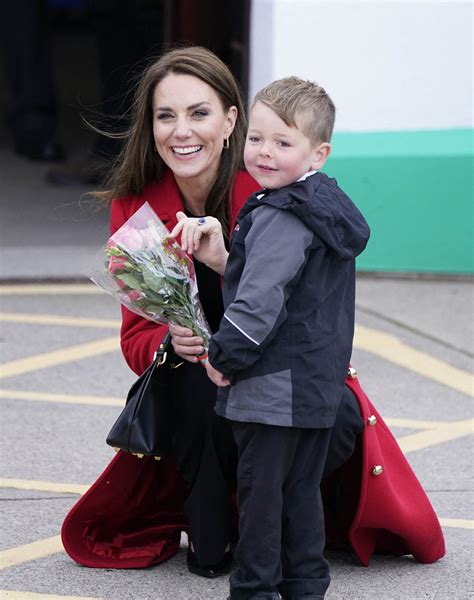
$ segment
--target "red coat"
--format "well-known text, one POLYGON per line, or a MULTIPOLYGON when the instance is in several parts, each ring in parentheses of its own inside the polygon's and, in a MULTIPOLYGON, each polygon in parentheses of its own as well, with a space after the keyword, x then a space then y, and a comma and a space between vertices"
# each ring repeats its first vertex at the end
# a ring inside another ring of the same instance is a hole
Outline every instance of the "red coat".
MULTIPOLYGON (((356 377, 346 382, 357 398, 362 416, 366 424, 373 415, 377 421, 375 425, 367 424, 351 459, 332 476, 339 478, 344 510, 333 513, 330 499, 331 479, 322 485, 326 519, 326 537, 329 544, 353 548, 363 565, 368 566, 372 553, 411 554, 420 562, 432 563, 445 554, 444 538, 437 518, 427 497, 390 431, 361 388, 356 377), (384 470, 379 476, 372 473, 377 464, 384 470)), ((174 555, 179 549, 181 531, 188 531, 183 509, 184 489, 172 457, 157 461, 147 456, 141 459, 120 451, 98 479, 73 507, 66 517, 61 530, 63 545, 72 559, 85 566, 104 568, 139 568, 162 562, 174 555)), ((176 222, 175 214, 183 205, 171 173, 167 173, 160 183, 149 187, 142 197, 125 199, 112 203, 111 226, 113 232, 147 200, 170 229, 176 222)), ((124 309, 122 332, 122 348, 128 363, 135 372, 140 373, 147 367, 164 333, 164 327, 159 327, 124 309)), ((246 173, 240 173, 234 187, 232 213, 235 218, 241 205, 258 186, 246 173)))

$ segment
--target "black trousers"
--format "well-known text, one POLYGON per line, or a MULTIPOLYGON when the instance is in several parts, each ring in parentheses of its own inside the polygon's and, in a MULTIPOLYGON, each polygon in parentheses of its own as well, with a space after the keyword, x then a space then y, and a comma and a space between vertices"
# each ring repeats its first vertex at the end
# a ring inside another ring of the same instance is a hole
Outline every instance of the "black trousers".
POLYGON ((178 470, 186 485, 187 495, 184 507, 189 523, 190 536, 198 562, 202 565, 211 565, 222 559, 228 543, 236 539, 237 531, 233 524, 231 498, 231 489, 236 483, 237 457, 237 448, 233 438, 231 423, 217 415, 214 411, 217 389, 208 378, 202 366, 186 362, 174 372, 172 381, 174 416, 174 448, 178 470))
POLYGON ((246 600, 261 598, 278 598, 277 592, 288 598, 307 596, 313 598, 323 597, 330 581, 328 565, 323 555, 325 541, 324 520, 320 491, 320 485, 328 448, 331 429, 304 429, 248 423, 233 422, 233 430, 239 453, 238 474, 238 497, 240 538, 236 550, 237 570, 232 573, 230 580, 231 600, 246 600))

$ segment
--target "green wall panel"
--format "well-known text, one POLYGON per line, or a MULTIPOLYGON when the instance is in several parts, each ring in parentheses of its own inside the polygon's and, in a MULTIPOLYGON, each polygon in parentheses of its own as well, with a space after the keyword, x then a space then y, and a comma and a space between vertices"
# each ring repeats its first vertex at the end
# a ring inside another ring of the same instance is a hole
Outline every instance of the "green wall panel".
POLYGON ((333 152, 324 169, 327 174, 336 178, 339 184, 361 209, 371 228, 372 232, 368 247, 358 260, 358 269, 368 271, 470 274, 474 273, 473 224, 474 216, 472 130, 448 130, 448 131, 335 134, 333 141, 333 152))

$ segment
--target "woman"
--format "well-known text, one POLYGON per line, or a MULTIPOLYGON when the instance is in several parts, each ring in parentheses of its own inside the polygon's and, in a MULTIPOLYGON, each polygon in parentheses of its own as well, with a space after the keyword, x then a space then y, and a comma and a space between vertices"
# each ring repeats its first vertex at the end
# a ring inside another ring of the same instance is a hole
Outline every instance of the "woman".
MULTIPOLYGON (((232 492, 236 466, 235 446, 227 423, 213 412, 217 392, 196 357, 203 351, 202 340, 185 328, 170 325, 173 349, 184 362, 172 375, 174 415, 174 456, 158 462, 120 452, 94 485, 71 510, 62 527, 62 539, 69 556, 87 566, 125 568, 142 567, 164 561, 178 551, 181 531, 187 531, 190 541, 186 562, 191 572, 210 578, 229 571, 231 562, 230 543, 236 539, 235 514, 232 492)), ((103 198, 111 202, 111 231, 116 231, 146 200, 171 231, 186 215, 196 225, 198 216, 209 215, 216 219, 211 227, 203 227, 202 255, 208 257, 218 250, 221 231, 227 241, 239 209, 257 186, 254 180, 241 169, 246 126, 240 93, 231 72, 214 54, 203 48, 193 47, 169 51, 146 69, 137 90, 131 127, 103 198)), ((378 415, 380 427, 365 427, 352 460, 348 461, 354 447, 355 430, 369 420, 371 425, 377 414, 359 386, 352 370, 333 434, 329 462, 326 468, 326 507, 328 540, 347 546, 349 541, 365 565, 376 548, 397 553, 413 553, 422 562, 430 562, 443 555, 442 537, 434 512, 395 442, 378 415), (417 500, 416 509, 409 519, 402 514, 405 497, 393 497, 391 480, 371 476, 371 461, 382 462, 386 450, 391 476, 401 481, 401 496, 408 490, 417 500), (419 538, 413 526, 413 518, 425 524, 430 535, 419 538), (374 519, 373 504, 383 489, 388 495, 374 519), (392 529, 392 521, 396 524, 395 533, 387 535, 392 529)), ((121 336, 122 349, 127 362, 140 375, 150 363, 167 330, 124 309, 121 336)), ((219 274, 213 271, 212 259, 205 265, 195 260, 200 297, 211 329, 217 330, 223 311, 219 274)))
MULTIPOLYGON (((111 228, 114 233, 146 200, 170 229, 176 222, 177 210, 193 216, 214 215, 222 225, 223 234, 228 237, 231 223, 243 203, 257 187, 249 175, 239 170, 245 137, 246 124, 239 90, 231 73, 217 57, 203 48, 170 51, 147 69, 137 91, 133 124, 117 168, 112 177, 106 199, 119 198, 112 201, 111 228)), ((230 544, 232 537, 232 509, 229 489, 235 470, 235 448, 231 431, 226 422, 213 412, 217 392, 195 356, 203 351, 203 341, 184 328, 172 326, 170 332, 175 353, 186 360, 175 372, 172 383, 175 416, 174 449, 178 470, 185 483, 184 507, 189 525, 190 543, 187 560, 189 569, 203 575, 212 575, 229 570, 231 561, 230 544)), ((134 372, 141 373, 148 365, 167 330, 124 310, 121 337, 124 356, 134 372)), ((201 299, 211 330, 217 330, 223 312, 219 275, 196 260, 196 270, 201 299)))

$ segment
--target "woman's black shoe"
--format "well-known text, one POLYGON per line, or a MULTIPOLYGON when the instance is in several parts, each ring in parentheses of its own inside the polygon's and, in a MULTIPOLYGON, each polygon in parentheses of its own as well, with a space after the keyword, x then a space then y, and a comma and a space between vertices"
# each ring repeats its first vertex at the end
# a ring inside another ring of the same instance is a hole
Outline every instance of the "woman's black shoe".
POLYGON ((215 564, 203 566, 198 564, 195 554, 192 552, 191 548, 188 548, 186 560, 188 569, 191 573, 204 577, 213 578, 230 573, 232 561, 232 554, 230 551, 225 553, 222 559, 215 564))

